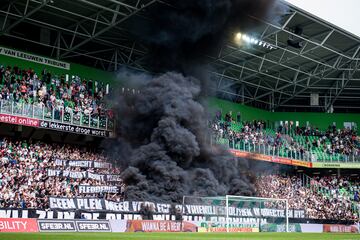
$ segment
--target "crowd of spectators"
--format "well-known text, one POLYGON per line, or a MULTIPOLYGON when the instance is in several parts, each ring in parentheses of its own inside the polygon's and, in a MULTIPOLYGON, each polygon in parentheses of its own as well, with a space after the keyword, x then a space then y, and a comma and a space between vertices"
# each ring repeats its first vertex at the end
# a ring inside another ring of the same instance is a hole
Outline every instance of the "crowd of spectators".
POLYGON ((314 177, 311 182, 311 187, 329 196, 337 198, 344 198, 344 199, 356 202, 360 202, 359 194, 360 188, 360 178, 355 176, 349 177, 327 176, 325 177, 314 177))
POLYGON ((269 131, 266 127, 266 121, 261 120, 247 121, 240 122, 239 116, 235 122, 230 111, 224 118, 218 112, 209 124, 216 142, 222 139, 228 139, 230 148, 234 148, 237 144, 241 143, 245 146, 250 145, 258 145, 270 147, 273 154, 277 154, 281 150, 286 153, 286 157, 306 158, 310 159, 314 148, 330 156, 339 155, 343 156, 346 161, 350 155, 354 158, 360 158, 360 139, 355 130, 347 128, 337 130, 336 126, 330 126, 326 131, 322 132, 318 128, 310 127, 295 127, 292 121, 281 124, 275 131, 269 131), (303 139, 296 138, 303 137, 303 139))
POLYGON ((92 117, 103 116, 108 113, 104 103, 105 89, 99 85, 95 87, 93 82, 74 76, 69 77, 63 74, 59 76, 53 74, 45 68, 40 74, 31 69, 22 68, 16 66, 0 66, 0 100, 8 100, 20 104, 32 104, 39 109, 45 108, 47 112, 50 116, 54 110, 58 116, 64 113, 73 114, 76 116, 82 113, 86 115, 91 115, 92 117))
MULTIPOLYGON (((354 204, 350 199, 341 195, 327 195, 312 186, 306 186, 299 176, 266 175, 258 177, 256 184, 257 193, 259 197, 273 198, 288 199, 289 209, 305 209, 307 217, 315 219, 324 219, 347 220, 358 220, 359 218, 356 211, 353 208, 354 204)), ((319 182, 323 183, 324 179, 328 178, 318 178, 319 182)), ((336 186, 342 181, 337 179, 336 186)), ((313 180, 312 184, 316 184, 313 180)))
MULTIPOLYGON (((253 143, 251 144, 259 143, 263 144, 266 140, 270 140, 270 141, 274 140, 273 138, 269 139, 266 139, 264 132, 266 128, 266 122, 261 120, 257 121, 257 120, 245 122, 241 122, 242 126, 240 131, 235 130, 230 126, 235 122, 231 116, 232 114, 231 112, 227 113, 224 118, 224 121, 222 121, 222 117, 219 111, 210 123, 210 127, 216 140, 223 138, 228 139, 233 142, 237 143, 242 140, 246 143, 253 143)), ((240 120, 239 113, 237 119, 240 120)))
POLYGON ((237 144, 243 142, 246 144, 267 144, 273 146, 277 146, 281 144, 281 134, 276 135, 272 135, 266 134, 265 129, 266 125, 264 121, 243 122, 240 131, 236 131, 230 127, 232 123, 227 121, 211 121, 211 128, 213 132, 214 136, 216 140, 223 138, 228 139, 232 143, 237 144))
POLYGON ((106 156, 101 152, 94 152, 94 150, 66 145, 48 144, 40 142, 12 141, 4 138, 0 143, 0 208, 48 208, 48 196, 63 197, 87 196, 98 197, 119 201, 122 197, 124 187, 121 182, 110 182, 103 180, 90 179, 85 177, 81 178, 76 178, 66 177, 62 175, 48 175, 49 169, 56 170, 65 170, 75 172, 84 171, 96 174, 109 174, 118 175, 121 171, 115 167, 107 168, 60 166, 56 163, 58 159, 65 160, 81 160, 101 162, 107 162, 106 156), (103 185, 108 186, 113 185, 118 187, 119 191, 115 193, 79 193, 79 185, 85 185, 98 186, 103 185))
MULTIPOLYGON (((4 138, 0 143, 0 208, 36 208, 45 209, 49 208, 49 197, 96 197, 120 202, 124 197, 125 187, 121 182, 109 182, 105 180, 96 180, 85 177, 81 178, 66 177, 61 175, 50 175, 49 170, 57 171, 90 172, 96 174, 105 174, 120 175, 120 169, 113 167, 107 167, 103 168, 71 166, 58 162, 71 160, 78 161, 95 161, 99 163, 107 163, 108 159, 103 152, 90 149, 67 145, 49 144, 41 142, 14 141, 4 138), (115 193, 79 193, 79 185, 100 186, 117 186, 119 191, 115 193)), ((358 179, 332 176, 326 177, 314 177, 308 185, 304 184, 301 178, 297 176, 265 175, 257 178, 255 186, 259 197, 288 199, 290 209, 305 209, 307 217, 317 219, 357 220, 357 216, 353 209, 353 202, 359 202, 359 193, 360 187, 358 179)))
POLYGON ((294 142, 289 141, 289 137, 281 132, 268 131, 266 121, 262 120, 247 121, 239 122, 234 121, 230 116, 232 114, 226 114, 225 120, 221 120, 221 118, 216 117, 210 122, 210 126, 214 139, 218 142, 222 139, 227 139, 230 148, 237 148, 237 145, 241 149, 251 149, 255 150, 255 146, 262 146, 256 149, 261 152, 270 152, 275 155, 279 154, 279 150, 282 148, 289 153, 297 151, 299 156, 304 156, 307 152, 304 147, 294 142), (268 150, 266 151, 264 146, 266 146, 268 150))
POLYGON ((349 128, 337 129, 335 125, 327 127, 329 128, 325 131, 319 131, 319 129, 308 126, 309 127, 301 127, 303 128, 297 127, 295 129, 295 135, 305 136, 306 140, 306 146, 310 149, 311 147, 320 148, 325 152, 329 154, 342 154, 347 156, 352 155, 359 155, 360 141, 355 130, 349 128), (309 136, 315 136, 318 137, 311 142, 309 140, 309 136))

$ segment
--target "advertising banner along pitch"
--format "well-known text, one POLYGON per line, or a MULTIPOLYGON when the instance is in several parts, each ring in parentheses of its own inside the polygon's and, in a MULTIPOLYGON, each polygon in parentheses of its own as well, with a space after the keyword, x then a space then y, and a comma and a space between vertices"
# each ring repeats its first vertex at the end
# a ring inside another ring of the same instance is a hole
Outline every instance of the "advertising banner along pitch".
POLYGON ((37 222, 36 219, 30 219, 12 218, 0 218, 0 232, 38 232, 37 222))

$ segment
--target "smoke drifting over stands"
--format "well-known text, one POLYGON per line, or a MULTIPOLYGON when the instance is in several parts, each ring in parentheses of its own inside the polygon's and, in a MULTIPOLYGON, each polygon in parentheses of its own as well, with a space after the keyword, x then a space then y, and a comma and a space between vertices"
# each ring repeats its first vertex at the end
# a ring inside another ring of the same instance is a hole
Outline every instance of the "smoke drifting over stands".
POLYGON ((122 178, 127 186, 126 195, 127 200, 136 200, 172 202, 180 202, 184 195, 213 196, 230 194, 239 195, 254 195, 254 189, 251 177, 246 173, 248 169, 241 161, 237 167, 234 159, 226 150, 219 146, 210 146, 206 111, 201 103, 207 80, 204 63, 203 54, 215 51, 224 41, 231 31, 245 30, 255 26, 247 15, 251 15, 262 18, 273 17, 277 2, 268 0, 182 0, 180 1, 168 1, 169 5, 159 4, 154 8, 148 9, 146 13, 149 19, 145 22, 132 23, 134 33, 142 33, 137 37, 150 48, 148 63, 159 74, 155 76, 143 74, 132 74, 124 71, 119 74, 140 89, 140 94, 120 97, 117 101, 118 121, 118 136, 117 143, 110 146, 115 160, 123 169, 122 178))

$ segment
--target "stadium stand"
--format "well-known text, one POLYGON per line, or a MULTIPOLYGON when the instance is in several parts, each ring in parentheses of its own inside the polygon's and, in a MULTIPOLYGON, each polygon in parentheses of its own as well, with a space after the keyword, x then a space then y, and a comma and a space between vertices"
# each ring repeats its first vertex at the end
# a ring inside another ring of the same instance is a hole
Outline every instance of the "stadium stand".
MULTIPOLYGON (((17 141, 5 138, 0 143, 0 208, 39 209, 49 209, 49 197, 65 197, 69 198, 80 197, 96 197, 118 202, 124 199, 126 192, 126 187, 120 182, 107 181, 103 176, 107 175, 118 176, 121 172, 119 168, 111 167, 105 153, 95 149, 51 143, 24 141, 17 141), (115 186, 116 191, 87 193, 81 192, 80 186, 115 186), (93 165, 95 161, 98 165, 93 165)), ((261 197, 289 199, 289 208, 306 210, 307 217, 313 219, 323 219, 354 220, 358 219, 358 207, 360 186, 358 177, 317 176, 312 178, 305 175, 291 175, 271 174, 257 176, 255 184, 257 195, 261 197)))
MULTIPOLYGON (((0 208, 49 209, 49 197, 90 197, 101 198, 117 202, 122 201, 126 194, 126 188, 119 179, 120 169, 111 166, 105 153, 99 150, 70 145, 3 138, 0 144, 0 208), (106 191, 83 192, 80 186, 100 187, 106 191), (116 181, 107 181, 107 175, 115 176, 116 181)), ((277 128, 271 128, 266 120, 241 121, 241 118, 247 116, 238 112, 235 120, 230 112, 222 116, 220 111, 209 124, 215 141, 235 149, 309 161, 357 161, 359 157, 359 138, 355 130, 345 129, 337 129, 335 125, 324 129, 308 126, 304 127, 294 126, 294 122, 285 123, 277 128)), ((89 126, 89 120, 102 116, 110 117, 112 113, 105 109, 105 89, 96 89, 78 76, 67 80, 65 75, 57 76, 44 69, 39 75, 30 68, 22 68, 15 66, 0 67, 0 99, 2 113, 7 113, 37 117, 74 123, 78 122, 89 126)), ((308 218, 321 219, 354 220, 358 219, 359 186, 358 179, 331 176, 311 177, 305 176, 264 175, 257 177, 255 185, 259 197, 280 198, 289 199, 289 207, 296 209, 304 208, 308 218)), ((104 122, 90 122, 91 127, 105 127, 104 122)))
POLYGON ((322 160, 327 160, 327 158, 333 160, 339 160, 337 159, 348 161, 350 155, 357 156, 359 153, 360 142, 355 130, 347 129, 337 129, 336 126, 329 126, 326 131, 320 131, 317 129, 312 128, 309 126, 300 128, 292 129, 291 134, 293 142, 297 142, 316 153, 317 159, 322 160))
POLYGON ((2 113, 8 113, 45 119, 50 119, 94 127, 101 128, 106 128, 113 123, 107 119, 112 118, 112 112, 105 104, 104 98, 106 94, 104 88, 99 86, 95 87, 93 83, 81 78, 77 76, 70 76, 63 74, 59 75, 53 74, 44 67, 41 73, 37 73, 31 68, 15 66, 10 66, 0 65, 0 105, 2 113))
POLYGON ((122 199, 123 186, 121 182, 113 182, 109 181, 104 177, 109 175, 116 176, 120 173, 120 169, 112 166, 107 161, 107 159, 103 152, 92 149, 88 149, 74 146, 40 142, 24 141, 16 141, 4 138, 0 143, 0 208, 31 208, 46 209, 49 207, 48 196, 67 197, 96 197, 119 201, 122 199), (79 190, 79 185, 98 186, 116 186, 113 190, 107 193, 87 192, 83 192, 79 190))
MULTIPOLYGON (((228 0, 220 1, 128 0, 124 1, 62 0, 4 0, 0 7, 0 193, 0 239, 15 239, 16 235, 6 237, 3 232, 46 232, 43 236, 27 235, 22 238, 57 239, 97 239, 118 238, 119 235, 99 235, 108 232, 126 232, 123 239, 136 238, 153 239, 151 235, 130 235, 129 232, 232 232, 240 233, 258 232, 317 232, 317 239, 323 238, 319 233, 335 232, 360 233, 360 113, 360 70, 360 38, 285 1, 228 0), (71 235, 66 233, 87 232, 92 235, 71 235)), ((298 239, 312 239, 312 235, 292 235, 298 239)), ((218 239, 216 235, 204 235, 203 238, 218 239)), ((293 239, 288 233, 280 239, 293 239)), ((277 239, 276 235, 262 235, 268 238, 277 239)), ((234 239, 248 236, 233 234, 234 239)), ((163 235, 169 240, 176 235, 163 235)), ((194 238, 183 234, 179 238, 194 238)), ((336 233, 334 239, 343 237, 336 233)), ((225 240, 229 235, 221 234, 225 240)))
MULTIPOLYGON (((31 140, 21 140, 4 137, 0 143, 0 209, 49 209, 49 197, 61 197, 70 198, 89 197, 118 202, 126 200, 126 187, 120 180, 120 169, 111 165, 105 153, 99 149, 31 140), (94 191, 83 191, 88 186, 94 191), (107 181, 109 175, 116 181, 107 181)), ((344 161, 359 161, 359 138, 355 130, 341 129, 331 126, 327 129, 320 129, 310 126, 304 127, 294 126, 293 122, 285 123, 277 128, 272 128, 268 120, 240 121, 245 115, 238 113, 235 121, 229 112, 223 117, 219 111, 209 124, 215 141, 233 149, 307 161, 344 161)), ((75 78, 66 83, 63 77, 49 76, 45 70, 40 78, 31 69, 21 70, 17 67, 1 69, 1 106, 2 112, 11 105, 8 112, 14 114, 20 109, 22 114, 26 113, 26 106, 31 106, 26 114, 36 116, 36 106, 48 114, 48 118, 71 122, 67 115, 75 117, 77 113, 88 115, 105 114, 104 95, 101 91, 96 94, 85 82, 75 78)), ((255 183, 257 197, 289 199, 289 209, 305 209, 306 219, 350 221, 357 221, 359 217, 359 179, 355 177, 348 177, 325 175, 310 177, 304 174, 300 175, 271 174, 257 176, 255 183)))
POLYGON ((311 126, 303 127, 295 126, 292 122, 281 125, 276 129, 266 128, 266 121, 260 120, 241 122, 235 121, 228 112, 223 119, 218 114, 210 124, 212 130, 216 141, 227 145, 231 148, 253 152, 263 153, 269 155, 274 155, 308 161, 334 161, 351 162, 360 160, 360 145, 359 136, 357 136, 356 130, 346 128, 338 129, 334 126, 330 126, 325 130, 320 130, 311 126))
POLYGON ((330 176, 324 177, 320 177, 318 176, 311 179, 310 185, 313 189, 329 198, 333 197, 334 198, 343 198, 355 202, 360 202, 359 197, 360 186, 359 183, 359 177, 330 176))
POLYGON ((355 178, 350 181, 343 177, 325 176, 317 177, 313 179, 308 177, 304 181, 304 177, 298 176, 274 175, 266 175, 257 177, 256 186, 259 196, 264 197, 289 199, 290 208, 296 208, 294 209, 305 208, 308 218, 321 219, 358 220, 358 207, 356 202, 359 202, 358 193, 359 187, 358 178, 355 178))
POLYGON ((94 91, 93 86, 89 86, 86 81, 76 77, 70 80, 65 78, 65 75, 55 76, 45 69, 42 72, 40 76, 30 68, 26 68, 22 69, 17 66, 7 66, 6 68, 2 65, 0 68, 1 99, 24 103, 39 103, 51 109, 58 106, 63 108, 76 109, 86 113, 92 113, 103 110, 104 104, 102 101, 104 96, 103 89, 99 89, 98 91, 94 91))

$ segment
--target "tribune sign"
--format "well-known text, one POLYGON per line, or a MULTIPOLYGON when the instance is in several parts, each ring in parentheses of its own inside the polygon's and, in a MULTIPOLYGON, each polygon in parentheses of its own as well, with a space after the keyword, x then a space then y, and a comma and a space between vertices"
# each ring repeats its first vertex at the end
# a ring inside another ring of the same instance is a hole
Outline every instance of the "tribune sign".
POLYGON ((60 61, 44 57, 33 54, 23 52, 3 47, 0 46, 0 55, 8 56, 11 57, 41 64, 63 69, 70 70, 70 64, 65 62, 60 61))

